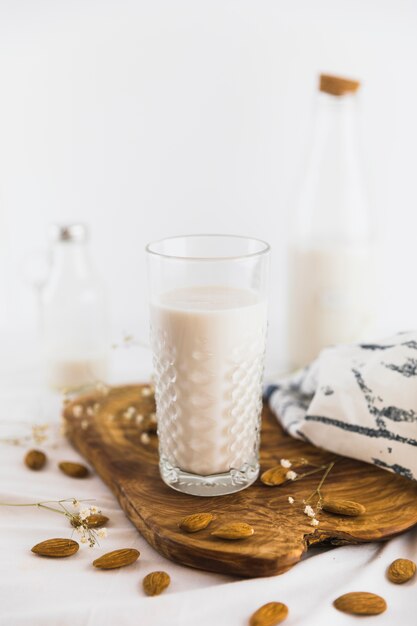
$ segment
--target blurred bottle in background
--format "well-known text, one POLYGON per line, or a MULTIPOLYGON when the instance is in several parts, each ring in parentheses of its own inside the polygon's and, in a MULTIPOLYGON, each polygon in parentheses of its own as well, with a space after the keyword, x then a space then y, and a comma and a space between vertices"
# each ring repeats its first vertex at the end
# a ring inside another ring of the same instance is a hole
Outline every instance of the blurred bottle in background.
POLYGON ((289 275, 288 350, 290 368, 302 367, 317 357, 321 349, 329 345, 358 341, 372 324, 374 312, 372 243, 369 211, 363 180, 357 140, 357 93, 361 83, 357 81, 321 74, 312 147, 305 175, 301 184, 299 200, 294 217, 289 250, 289 275))
POLYGON ((52 262, 49 276, 41 292, 41 328, 48 383, 52 388, 67 389, 76 388, 106 379, 107 375, 109 344, 105 293, 104 288, 91 263, 88 252, 88 238, 86 226, 80 224, 53 226, 52 262))

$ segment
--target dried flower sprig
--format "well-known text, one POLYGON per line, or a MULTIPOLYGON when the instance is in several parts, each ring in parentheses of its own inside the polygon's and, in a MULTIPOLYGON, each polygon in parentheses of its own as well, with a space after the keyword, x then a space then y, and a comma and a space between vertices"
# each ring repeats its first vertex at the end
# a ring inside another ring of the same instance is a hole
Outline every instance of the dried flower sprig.
POLYGON ((330 472, 335 465, 335 461, 331 461, 328 465, 324 466, 325 471, 317 487, 316 488, 305 501, 306 506, 316 495, 317 497, 316 509, 321 510, 323 503, 323 497, 321 491, 321 489, 330 472))
MULTIPOLYGON (((306 500, 303 500, 304 507, 303 512, 310 520, 310 524, 315 527, 319 525, 319 521, 316 516, 323 509, 323 498, 321 489, 328 475, 335 463, 335 461, 317 466, 303 458, 295 460, 291 460, 286 458, 281 458, 279 464, 265 471, 261 476, 261 482, 270 487, 275 487, 297 481, 324 470, 324 473, 317 487, 306 500), (299 474, 292 468, 298 468, 304 465, 310 466, 314 468, 299 474), (312 500, 317 495, 317 500, 314 506, 312 500)), ((296 499, 291 495, 287 496, 288 504, 293 505, 296 499)))
POLYGON ((24 424, 22 425, 30 427, 30 431, 27 435, 23 435, 20 437, 10 437, 0 438, 0 443, 18 446, 26 445, 32 443, 37 445, 41 445, 47 441, 49 437, 49 432, 50 424, 33 424, 29 426, 29 424, 24 424))
POLYGON ((303 513, 311 519, 310 524, 315 527, 319 525, 319 521, 317 518, 317 514, 322 510, 323 506, 323 497, 321 491, 321 489, 325 481, 335 464, 335 460, 324 467, 325 471, 318 485, 314 491, 310 495, 307 499, 303 500, 305 507, 303 513), (315 504, 315 508, 309 504, 315 496, 317 496, 317 500, 315 504))
POLYGON ((99 539, 107 537, 107 528, 101 528, 95 529, 90 527, 89 522, 89 517, 98 515, 102 512, 96 506, 92 506, 78 510, 82 502, 90 502, 90 500, 78 500, 75 498, 64 499, 52 501, 44 501, 33 503, 10 503, 0 502, 0 506, 21 507, 35 507, 44 509, 64 515, 69 521, 74 530, 80 537, 80 543, 87 544, 91 547, 99 544, 99 539), (76 511, 70 511, 68 507, 71 505, 76 511), (59 507, 51 506, 55 504, 59 507))

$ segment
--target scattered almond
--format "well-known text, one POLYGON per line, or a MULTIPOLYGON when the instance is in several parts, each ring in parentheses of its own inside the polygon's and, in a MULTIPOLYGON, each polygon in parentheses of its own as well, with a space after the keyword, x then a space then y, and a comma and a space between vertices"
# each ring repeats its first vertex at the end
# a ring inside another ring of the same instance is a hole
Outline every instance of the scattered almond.
POLYGON ((74 517, 71 522, 72 526, 77 527, 83 523, 90 529, 100 528, 104 526, 108 523, 109 519, 108 517, 100 514, 92 514, 85 519, 81 521, 78 515, 74 517))
POLYGON ((387 576, 390 581, 396 584, 402 584, 412 579, 416 573, 416 565, 413 561, 406 559, 397 559, 392 562, 387 571, 387 576))
POLYGON ((93 566, 100 569, 111 569, 120 568, 132 564, 139 558, 140 554, 138 550, 134 549, 120 549, 105 554, 98 558, 93 561, 93 566))
POLYGON ((88 476, 90 472, 87 467, 81 464, 72 462, 60 462, 58 466, 63 473, 70 477, 75 478, 84 478, 88 476))
POLYGON ((342 595, 333 602, 334 607, 340 611, 351 614, 358 615, 376 615, 385 611, 387 607, 386 601, 382 597, 372 593, 366 592, 353 592, 342 595))
POLYGON ((61 558, 71 556, 77 552, 79 548, 79 544, 75 541, 67 538, 53 538, 37 544, 31 549, 32 552, 40 556, 56 558, 61 558))
POLYGON ((210 534, 215 537, 230 540, 238 540, 248 538, 254 534, 254 530, 251 526, 246 523, 240 522, 230 522, 222 525, 210 534))
POLYGON ((282 484, 288 480, 287 477, 288 469, 280 465, 277 465, 262 473, 260 479, 262 483, 268 486, 276 486, 282 484))
POLYGON ((335 514, 343 516, 350 516, 355 517, 364 514, 366 510, 365 506, 357 502, 348 500, 340 500, 328 498, 325 498, 322 507, 326 511, 335 514))
POLYGON ((156 571, 148 574, 143 580, 143 588, 147 596, 154 596, 159 595, 169 586, 170 582, 170 576, 166 572, 162 571, 156 571))
POLYGON ((206 513, 197 513, 187 516, 181 520, 179 525, 181 529, 189 533, 197 532, 206 528, 215 518, 213 514, 204 512, 206 513))
POLYGON ((29 469, 37 471, 43 468, 46 462, 47 458, 43 452, 39 450, 34 449, 28 451, 24 459, 25 464, 29 469))
POLYGON ((288 608, 285 604, 278 602, 270 602, 260 607, 251 617, 249 623, 250 626, 275 626, 285 620, 288 614, 288 608))

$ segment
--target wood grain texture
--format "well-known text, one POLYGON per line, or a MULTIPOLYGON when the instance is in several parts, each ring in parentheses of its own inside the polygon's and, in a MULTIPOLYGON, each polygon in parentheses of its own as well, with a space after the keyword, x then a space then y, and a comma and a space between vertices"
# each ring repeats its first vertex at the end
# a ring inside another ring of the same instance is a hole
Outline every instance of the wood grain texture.
POLYGON ((316 487, 320 478, 320 473, 276 487, 267 487, 259 481, 240 493, 220 497, 200 498, 175 492, 164 484, 159 476, 156 434, 150 434, 150 443, 142 444, 141 435, 149 425, 149 414, 155 410, 153 396, 141 395, 146 386, 113 387, 107 395, 97 393, 77 399, 65 407, 64 418, 69 439, 113 491, 126 514, 149 543, 163 555, 179 563, 196 568, 228 574, 255 577, 282 573, 298 562, 309 545, 325 542, 336 545, 383 540, 402 532, 417 524, 417 483, 373 466, 331 454, 289 437, 282 430, 268 408, 264 406, 262 431, 261 466, 263 471, 278 463, 280 458, 298 459, 302 457, 317 465, 337 458, 337 462, 326 482, 323 491, 324 496, 358 501, 366 506, 366 513, 359 517, 345 518, 321 511, 319 527, 311 527, 309 518, 303 514, 303 501, 316 487), (236 543, 210 536, 215 527, 227 521, 245 521, 255 528, 255 535, 236 543), (182 517, 199 512, 212 512, 217 518, 206 529, 190 535, 178 528, 182 517), (82 405, 84 412, 79 418, 73 415, 74 404, 82 405), (145 419, 137 418, 129 407, 134 407, 145 419), (287 500, 290 495, 296 499, 292 506, 287 500))

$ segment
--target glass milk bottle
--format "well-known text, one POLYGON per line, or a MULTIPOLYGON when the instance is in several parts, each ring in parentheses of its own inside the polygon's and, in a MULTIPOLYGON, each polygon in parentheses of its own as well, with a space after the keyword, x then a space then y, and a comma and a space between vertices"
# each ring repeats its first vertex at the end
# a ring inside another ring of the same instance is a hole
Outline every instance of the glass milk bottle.
POLYGON ((104 380, 107 374, 108 349, 109 345, 107 333, 106 307, 104 289, 91 264, 88 252, 86 227, 80 223, 70 225, 54 226, 52 253, 52 263, 49 277, 41 292, 41 313, 42 335, 48 382, 51 387, 62 389, 72 389, 104 380))
POLYGON ((293 368, 302 367, 317 357, 321 349, 332 344, 354 342, 361 338, 371 324, 373 316, 373 277, 370 226, 367 201, 363 183, 357 143, 357 94, 360 82, 321 74, 312 147, 300 193, 289 246, 289 284, 288 347, 289 365, 293 368))

